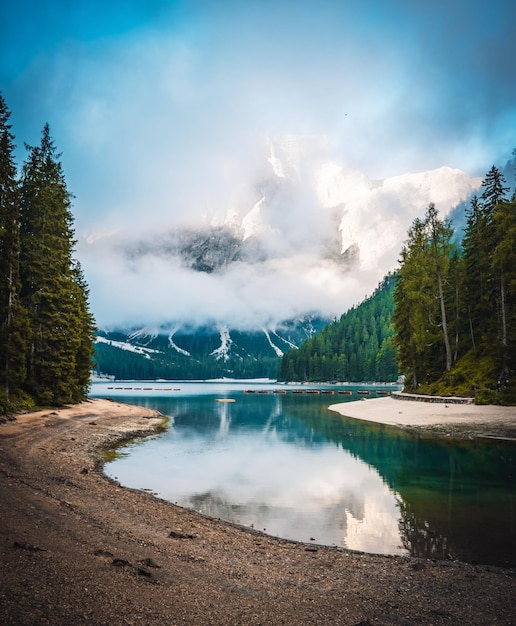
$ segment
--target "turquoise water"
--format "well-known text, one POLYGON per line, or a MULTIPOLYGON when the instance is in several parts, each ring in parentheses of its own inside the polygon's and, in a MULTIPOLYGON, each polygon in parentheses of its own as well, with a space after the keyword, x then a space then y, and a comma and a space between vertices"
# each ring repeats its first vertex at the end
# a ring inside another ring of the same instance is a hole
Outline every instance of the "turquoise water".
POLYGON ((371 386, 353 386, 312 387, 320 393, 307 393, 307 387, 244 383, 97 383, 90 394, 157 409, 172 419, 168 432, 125 446, 119 458, 106 465, 106 473, 129 487, 149 490, 170 501, 211 516, 259 529, 269 534, 310 543, 332 545, 374 553, 410 555, 437 559, 450 559, 515 567, 516 563, 516 445, 509 442, 452 441, 416 436, 396 428, 345 418, 327 409, 330 404, 375 396, 386 388, 371 386))

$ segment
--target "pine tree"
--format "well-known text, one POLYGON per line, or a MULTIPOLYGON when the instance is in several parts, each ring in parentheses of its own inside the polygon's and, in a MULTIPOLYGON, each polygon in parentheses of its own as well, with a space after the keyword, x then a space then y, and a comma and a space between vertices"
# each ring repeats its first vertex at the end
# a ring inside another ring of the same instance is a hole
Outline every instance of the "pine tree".
POLYGON ((491 256, 496 243, 496 236, 493 218, 495 207, 504 200, 508 189, 505 185, 505 180, 502 173, 494 165, 486 175, 482 183, 483 191, 480 198, 473 197, 467 216, 467 223, 463 240, 463 253, 465 266, 463 292, 465 317, 468 321, 468 329, 474 354, 481 355, 480 346, 484 348, 489 345, 488 335, 493 335, 493 320, 496 316, 497 287, 493 272, 491 256))
POLYGON ((30 324, 30 337, 27 361, 27 390, 41 404, 61 404, 75 401, 84 397, 85 384, 84 379, 85 355, 92 352, 87 338, 91 328, 91 318, 85 305, 87 300, 81 275, 75 267, 71 256, 74 245, 71 210, 71 196, 67 189, 61 165, 48 126, 44 126, 40 146, 28 147, 29 154, 22 171, 20 210, 22 300, 29 314, 30 324))
POLYGON ((487 215, 489 220, 491 219, 494 208, 499 204, 507 199, 506 195, 509 190, 504 176, 500 170, 493 165, 482 182, 482 186, 484 190, 481 196, 481 203, 483 208, 487 215))
POLYGON ((399 361, 401 369, 409 378, 409 387, 415 390, 422 384, 431 383, 437 380, 444 371, 450 371, 453 363, 449 324, 450 310, 454 310, 455 290, 450 284, 450 267, 456 275, 456 268, 450 263, 454 253, 454 247, 451 242, 453 233, 449 222, 440 220, 435 206, 431 202, 423 220, 417 218, 408 232, 409 237, 402 251, 400 268, 394 296, 395 303, 394 324, 396 332, 395 343, 398 348, 399 361))
POLYGON ((13 154, 14 150, 14 138, 10 131, 11 127, 9 123, 10 113, 0 93, 0 356, 0 408, 6 410, 10 407, 12 396, 18 394, 25 377, 25 358, 28 327, 27 315, 20 301, 19 249, 20 245, 19 224, 19 206, 18 187, 13 154))
POLYGON ((496 244, 492 254, 492 269, 498 279, 499 291, 498 308, 499 318, 497 338, 501 353, 501 376, 507 377, 516 364, 516 202, 503 202, 498 204, 493 213, 493 219, 496 235, 496 244))
POLYGON ((452 251, 452 246, 451 242, 453 231, 449 222, 440 220, 435 206, 432 202, 428 207, 425 219, 425 223, 428 230, 429 242, 429 250, 435 272, 436 290, 436 295, 439 301, 440 315, 440 320, 439 324, 441 331, 445 352, 445 367, 446 371, 450 371, 452 364, 452 356, 448 326, 448 318, 447 303, 445 297, 445 286, 447 282, 452 251))
POLYGON ((461 333, 466 339, 465 344, 471 347, 474 354, 478 354, 486 332, 487 323, 492 311, 492 303, 489 296, 490 270, 490 226, 477 196, 474 196, 466 213, 467 221, 462 244, 464 264, 463 283, 461 294, 463 316, 466 326, 461 333))
POLYGON ((481 197, 481 204, 485 222, 487 226, 483 245, 487 247, 486 262, 488 266, 488 299, 491 305, 488 313, 486 325, 486 332, 484 340, 485 350, 496 358, 500 352, 500 343, 504 351, 506 344, 506 321, 507 317, 506 300, 506 293, 505 266, 502 255, 498 254, 498 262, 493 265, 493 254, 505 238, 505 234, 500 226, 503 220, 499 219, 498 227, 495 222, 495 213, 504 213, 507 202, 507 194, 509 188, 503 175, 494 165, 487 174, 482 184, 484 190, 481 197))
POLYGON ((429 265, 428 248, 428 238, 424 221, 416 217, 408 233, 408 239, 401 252, 400 267, 394 293, 395 312, 393 320, 396 333, 395 344, 398 350, 398 360, 400 368, 407 378, 407 385, 414 390, 423 382, 427 382, 431 357, 431 347, 436 341, 434 320, 435 316, 435 301, 433 293, 431 276, 432 270, 429 265))
POLYGON ((76 260, 72 268, 72 278, 74 285, 73 295, 77 309, 77 314, 80 321, 79 332, 79 343, 75 357, 75 369, 74 373, 75 387, 73 394, 73 400, 78 401, 84 399, 88 391, 92 366, 92 360, 95 354, 94 347, 96 326, 93 316, 90 312, 88 298, 89 292, 80 263, 76 260))

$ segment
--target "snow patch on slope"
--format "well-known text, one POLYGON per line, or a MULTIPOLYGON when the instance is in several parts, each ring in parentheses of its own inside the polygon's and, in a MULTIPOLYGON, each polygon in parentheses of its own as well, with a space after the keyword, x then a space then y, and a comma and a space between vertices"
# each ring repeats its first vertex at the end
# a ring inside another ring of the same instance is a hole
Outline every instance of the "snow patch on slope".
POLYGON ((112 340, 106 338, 99 335, 96 339, 96 343, 104 343, 113 347, 123 350, 135 353, 142 355, 146 358, 151 359, 150 354, 158 354, 161 352, 158 350, 134 345, 130 343, 112 340))
POLYGON ((180 354, 190 357, 191 353, 178 346, 173 340, 173 336, 180 326, 178 326, 173 330, 169 333, 168 338, 169 346, 180 354))
POLYGON ((263 331, 266 337, 268 342, 278 357, 282 357, 284 353, 283 352, 280 348, 273 343, 270 337, 270 335, 267 329, 266 328, 262 328, 263 331))
MULTIPOLYGON (((272 334, 278 338, 278 340, 279 340, 285 343, 291 348, 297 348, 298 346, 294 343, 287 339, 288 338, 280 337, 275 331, 271 331, 272 334)), ((310 337, 312 334, 314 333, 310 333, 310 337)))
POLYGON ((221 344, 218 348, 211 352, 210 356, 214 356, 218 360, 222 358, 226 362, 229 358, 229 353, 232 342, 228 328, 225 326, 219 328, 221 344))
POLYGON ((135 331, 128 336, 129 341, 133 341, 135 340, 144 343, 146 339, 147 344, 156 338, 159 334, 159 329, 153 327, 151 328, 142 328, 135 331))

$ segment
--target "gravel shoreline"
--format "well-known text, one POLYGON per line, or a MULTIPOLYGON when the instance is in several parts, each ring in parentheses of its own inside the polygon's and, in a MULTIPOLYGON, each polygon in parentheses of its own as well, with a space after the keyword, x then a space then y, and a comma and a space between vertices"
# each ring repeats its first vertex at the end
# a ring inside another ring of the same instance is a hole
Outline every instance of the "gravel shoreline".
POLYGON ((278 539, 212 519, 160 500, 145 492, 128 489, 109 480, 102 472, 102 448, 117 440, 152 433, 163 426, 163 417, 150 410, 105 400, 91 400, 75 407, 19 416, 16 421, 0 425, 0 494, 2 505, 0 520, 0 622, 4 624, 101 625, 150 624, 240 625, 255 624, 401 625, 432 624, 516 625, 516 571, 461 563, 372 555, 278 539))

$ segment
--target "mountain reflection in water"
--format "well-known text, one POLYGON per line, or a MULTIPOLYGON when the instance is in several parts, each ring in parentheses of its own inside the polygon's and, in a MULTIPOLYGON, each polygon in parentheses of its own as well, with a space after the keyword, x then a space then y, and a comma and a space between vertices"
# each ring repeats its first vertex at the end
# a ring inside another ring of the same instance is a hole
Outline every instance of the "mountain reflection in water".
MULTIPOLYGON (((336 398, 301 395, 245 395, 241 389, 226 392, 236 403, 214 402, 221 395, 211 395, 209 391, 198 395, 120 397, 116 399, 152 407, 173 418, 173 424, 165 434, 125 448, 127 454, 106 466, 106 472, 131 487, 151 489, 162 497, 214 517, 242 524, 285 538, 339 546, 376 553, 403 554, 438 559, 453 559, 508 566, 516 565, 516 523, 514 490, 516 446, 508 442, 453 441, 417 436, 403 430, 341 417, 325 408, 336 398)), ((337 400, 357 399, 345 396, 337 400)))

